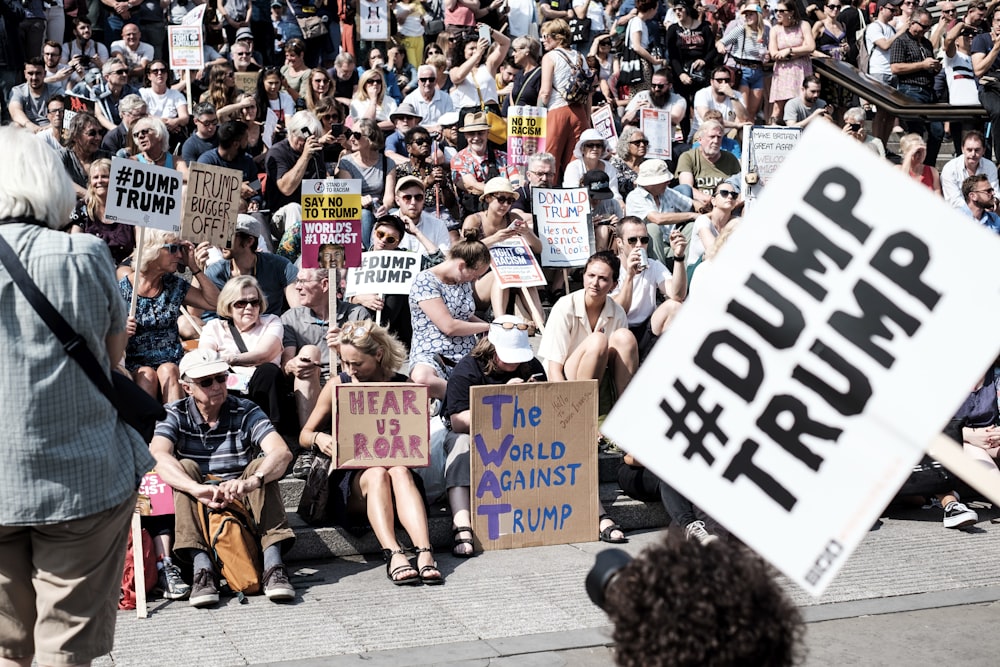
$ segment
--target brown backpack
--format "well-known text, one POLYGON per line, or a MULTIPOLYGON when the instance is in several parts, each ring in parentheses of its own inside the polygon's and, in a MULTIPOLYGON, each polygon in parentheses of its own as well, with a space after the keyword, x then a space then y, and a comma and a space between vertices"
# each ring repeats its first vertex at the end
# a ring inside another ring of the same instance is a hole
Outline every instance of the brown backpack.
POLYGON ((257 537, 257 526, 252 516, 240 500, 232 500, 225 509, 214 510, 202 505, 202 531, 206 541, 211 550, 209 554, 217 568, 217 572, 225 579, 230 589, 235 593, 252 594, 260 592, 262 575, 262 556, 257 537))

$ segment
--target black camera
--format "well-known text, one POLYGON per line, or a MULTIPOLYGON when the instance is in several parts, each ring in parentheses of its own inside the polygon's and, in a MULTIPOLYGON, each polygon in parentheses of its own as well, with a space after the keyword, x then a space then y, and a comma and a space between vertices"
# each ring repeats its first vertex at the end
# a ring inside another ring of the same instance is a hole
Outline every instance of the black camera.
POLYGON ((591 601, 605 611, 605 596, 608 585, 612 582, 622 569, 632 561, 632 556, 620 549, 607 549, 598 553, 594 565, 588 573, 585 582, 586 590, 591 601))
POLYGON ((79 63, 84 69, 89 68, 91 64, 91 57, 85 54, 81 54, 79 58, 79 63))

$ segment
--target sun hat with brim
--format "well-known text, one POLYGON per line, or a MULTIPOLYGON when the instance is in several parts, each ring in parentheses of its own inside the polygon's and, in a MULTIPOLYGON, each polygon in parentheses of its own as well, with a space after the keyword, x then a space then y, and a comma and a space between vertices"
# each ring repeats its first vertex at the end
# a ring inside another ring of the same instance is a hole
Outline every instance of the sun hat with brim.
POLYGON ((196 349, 184 355, 179 366, 179 372, 182 378, 196 380, 230 371, 230 366, 221 357, 217 351, 208 349, 196 349))
POLYGON ((511 183, 507 178, 501 177, 494 177, 488 181, 484 186, 483 193, 483 197, 501 193, 505 193, 514 195, 516 199, 519 195, 513 187, 511 183))
POLYGON ((657 159, 643 161, 639 168, 635 183, 638 186, 656 185, 668 182, 674 178, 665 161, 657 159))
POLYGON ((743 13, 752 12, 761 13, 761 6, 755 3, 751 3, 744 6, 740 11, 741 15, 743 13))
POLYGON ((469 132, 488 131, 490 126, 485 112, 474 112, 465 115, 463 127, 459 128, 459 132, 469 132))
POLYGON ((458 124, 460 119, 458 111, 450 111, 441 115, 438 120, 438 124, 442 127, 449 127, 458 124))
POLYGON ((583 132, 576 145, 573 153, 576 158, 582 159, 582 148, 585 143, 595 142, 599 141, 605 143, 605 151, 607 148, 607 142, 596 129, 588 129, 583 132))
POLYGON ((516 327, 508 329, 502 327, 502 323, 525 324, 521 318, 511 315, 504 315, 495 319, 491 324, 488 335, 489 342, 493 344, 498 357, 502 362, 510 364, 521 363, 531 360, 534 356, 529 339, 528 330, 520 330, 516 327))
POLYGON ((390 114, 390 120, 394 123, 398 118, 407 117, 417 118, 419 122, 424 117, 409 103, 404 103, 399 105, 395 111, 390 114))
POLYGON ((253 35, 251 29, 247 27, 242 27, 237 30, 235 37, 235 41, 248 40, 253 40, 253 35))

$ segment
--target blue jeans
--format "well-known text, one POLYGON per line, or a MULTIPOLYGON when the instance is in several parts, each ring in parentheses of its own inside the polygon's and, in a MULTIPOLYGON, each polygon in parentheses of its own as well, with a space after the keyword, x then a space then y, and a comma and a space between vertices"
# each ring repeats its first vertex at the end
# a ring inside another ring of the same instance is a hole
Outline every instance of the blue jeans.
MULTIPOLYGON (((927 136, 927 148, 924 165, 935 166, 943 139, 944 133, 943 123, 939 121, 924 122, 918 119, 909 119, 904 121, 904 125, 907 132, 913 132, 923 135, 926 130, 927 136)), ((919 102, 932 103, 936 101, 932 90, 918 86, 902 83, 896 87, 899 92, 919 102)))

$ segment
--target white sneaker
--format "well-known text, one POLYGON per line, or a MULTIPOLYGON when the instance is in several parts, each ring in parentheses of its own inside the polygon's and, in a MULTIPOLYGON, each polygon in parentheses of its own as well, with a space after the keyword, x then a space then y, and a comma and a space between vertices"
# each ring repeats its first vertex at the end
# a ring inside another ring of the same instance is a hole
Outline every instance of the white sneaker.
POLYGON ((963 503, 957 501, 953 501, 948 503, 944 510, 943 524, 945 528, 957 529, 967 527, 975 524, 978 520, 978 515, 975 511, 970 509, 963 503))
POLYGON ((697 520, 688 524, 685 529, 685 533, 687 541, 697 540, 703 546, 707 545, 719 539, 716 536, 707 531, 704 521, 697 520))

